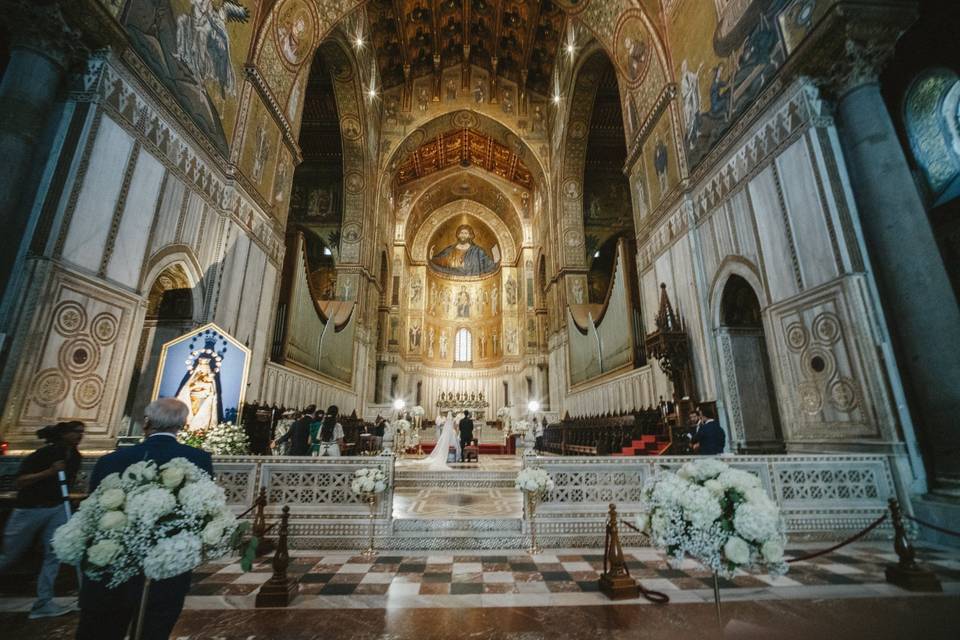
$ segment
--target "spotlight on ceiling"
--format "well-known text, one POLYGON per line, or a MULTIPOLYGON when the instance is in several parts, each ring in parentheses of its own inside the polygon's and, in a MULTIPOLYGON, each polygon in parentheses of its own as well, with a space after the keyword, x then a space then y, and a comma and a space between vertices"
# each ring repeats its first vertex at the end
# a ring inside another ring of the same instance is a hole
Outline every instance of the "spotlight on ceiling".
POLYGON ((575 52, 575 46, 571 43, 570 43, 566 45, 566 51, 568 55, 572 56, 575 52))
POLYGON ((561 96, 558 94, 554 94, 553 99, 552 99, 554 104, 559 104, 561 99, 561 96))
POLYGON ((534 400, 529 401, 527 406, 528 410, 532 413, 537 413, 540 409, 540 402, 534 400))
POLYGON ((357 35, 354 40, 354 44, 357 49, 359 49, 363 47, 365 43, 364 39, 362 35, 357 35))

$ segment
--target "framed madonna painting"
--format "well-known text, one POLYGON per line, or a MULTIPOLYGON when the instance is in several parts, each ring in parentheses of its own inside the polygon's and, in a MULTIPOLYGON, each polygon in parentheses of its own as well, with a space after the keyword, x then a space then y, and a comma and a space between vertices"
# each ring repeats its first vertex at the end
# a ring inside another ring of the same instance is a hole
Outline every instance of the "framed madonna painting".
POLYGON ((190 409, 187 428, 205 430, 223 422, 237 423, 239 409, 244 399, 250 358, 250 350, 216 325, 211 323, 198 328, 163 345, 152 399, 175 397, 184 402, 190 409))

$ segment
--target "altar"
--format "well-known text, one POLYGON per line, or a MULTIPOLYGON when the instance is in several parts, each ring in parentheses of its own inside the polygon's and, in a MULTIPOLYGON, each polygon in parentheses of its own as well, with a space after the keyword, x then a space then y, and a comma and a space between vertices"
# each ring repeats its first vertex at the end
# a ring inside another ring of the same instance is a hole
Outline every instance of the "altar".
POLYGON ((482 391, 478 392, 440 392, 436 403, 436 407, 439 414, 444 414, 449 411, 455 414, 465 411, 470 411, 472 419, 478 426, 486 423, 486 412, 490 406, 482 391))

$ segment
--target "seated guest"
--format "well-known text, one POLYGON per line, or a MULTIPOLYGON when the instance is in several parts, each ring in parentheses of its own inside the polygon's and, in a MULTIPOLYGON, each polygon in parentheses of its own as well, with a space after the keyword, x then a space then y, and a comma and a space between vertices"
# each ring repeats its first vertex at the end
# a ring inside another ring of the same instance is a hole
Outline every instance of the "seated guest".
POLYGON ((326 415, 322 422, 316 422, 311 426, 312 442, 312 455, 319 456, 339 457, 344 444, 344 432, 341 424, 337 421, 339 411, 337 405, 331 405, 327 410, 326 415))
POLYGON ((299 419, 293 422, 287 432, 274 441, 273 446, 282 445, 288 442, 290 443, 287 455, 296 456, 305 456, 310 454, 310 425, 315 419, 316 405, 309 405, 304 409, 303 416, 299 419))
MULTIPOLYGON (((150 434, 141 444, 120 449, 105 456, 97 462, 90 479, 90 492, 94 491, 105 476, 114 473, 121 473, 132 464, 145 460, 152 460, 159 466, 175 458, 185 458, 213 477, 212 457, 206 452, 177 442, 177 434, 187 421, 190 409, 177 398, 161 398, 150 403, 145 410, 146 432, 150 434)), ((84 576, 80 596, 81 615, 76 636, 77 640, 122 640, 136 617, 143 588, 144 577, 139 575, 113 589, 102 583, 84 576)), ((143 639, 154 640, 168 638, 181 612, 191 581, 191 571, 167 579, 152 581, 145 613, 143 639)))
POLYGON ((717 455, 723 452, 725 444, 725 434, 718 421, 707 415, 704 408, 701 407, 692 411, 690 415, 690 422, 695 425, 695 430, 691 437, 692 448, 698 455, 717 455))
POLYGON ((16 475, 17 503, 6 524, 0 556, 0 573, 11 566, 30 549, 37 538, 43 542, 44 556, 37 583, 37 597, 28 617, 32 619, 59 616, 76 610, 76 606, 61 606, 53 602, 55 581, 61 565, 50 544, 54 531, 67 521, 58 474, 64 472, 68 488, 73 483, 80 468, 81 456, 76 448, 84 435, 83 422, 72 421, 45 427, 36 432, 38 437, 46 441, 47 445, 36 450, 23 460, 16 475))

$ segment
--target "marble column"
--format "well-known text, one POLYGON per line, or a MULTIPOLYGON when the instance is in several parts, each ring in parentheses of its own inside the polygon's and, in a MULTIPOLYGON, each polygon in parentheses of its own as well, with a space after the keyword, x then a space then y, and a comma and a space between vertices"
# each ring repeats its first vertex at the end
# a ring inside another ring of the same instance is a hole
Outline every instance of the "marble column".
POLYGON ((41 4, 23 0, 5 3, 5 18, 12 26, 10 60, 0 83, 0 161, 0 228, 4 229, 0 243, 0 291, 5 290, 28 222, 29 208, 28 197, 35 187, 28 180, 42 134, 64 78, 68 61, 77 42, 73 32, 65 24, 56 3, 41 4))
POLYGON ((960 311, 922 201, 880 90, 876 72, 885 54, 882 48, 847 42, 848 70, 842 82, 833 84, 838 134, 859 216, 859 221, 887 321, 893 334, 899 368, 910 397, 914 419, 919 423, 928 469, 937 481, 960 478, 960 449, 956 448, 960 430, 956 417, 960 403, 960 311))

